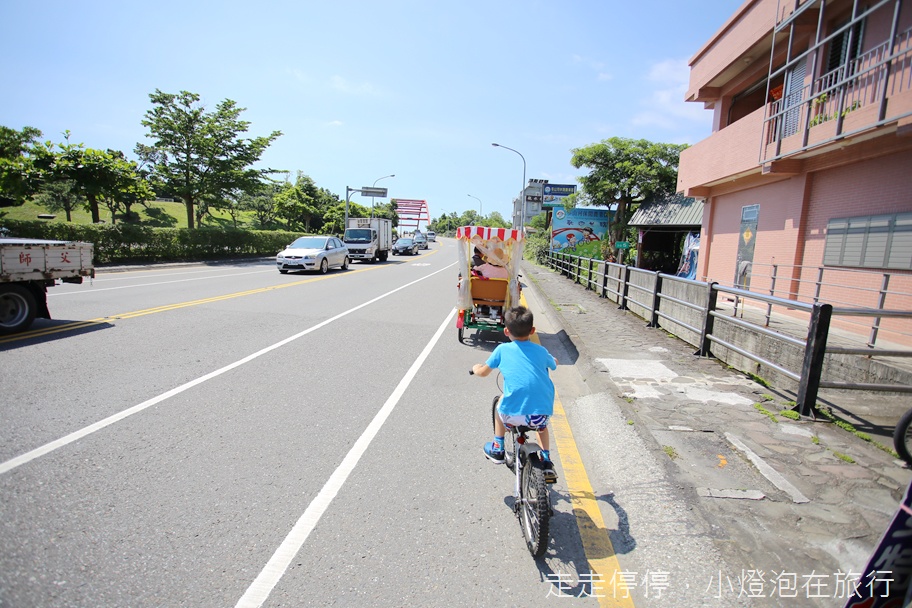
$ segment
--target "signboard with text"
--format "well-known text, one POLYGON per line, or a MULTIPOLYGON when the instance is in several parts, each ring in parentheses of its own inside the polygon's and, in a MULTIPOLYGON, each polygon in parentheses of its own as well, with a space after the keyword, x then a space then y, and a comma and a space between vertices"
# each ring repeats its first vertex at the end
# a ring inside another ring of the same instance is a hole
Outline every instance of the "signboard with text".
POLYGON ((554 184, 543 184, 542 208, 553 208, 562 206, 561 199, 576 192, 577 186, 573 184, 568 185, 554 184))
POLYGON ((607 233, 609 222, 609 210, 604 207, 573 208, 569 210, 560 207, 554 210, 552 221, 551 246, 552 251, 568 249, 577 250, 578 246, 594 242, 596 247, 607 233))

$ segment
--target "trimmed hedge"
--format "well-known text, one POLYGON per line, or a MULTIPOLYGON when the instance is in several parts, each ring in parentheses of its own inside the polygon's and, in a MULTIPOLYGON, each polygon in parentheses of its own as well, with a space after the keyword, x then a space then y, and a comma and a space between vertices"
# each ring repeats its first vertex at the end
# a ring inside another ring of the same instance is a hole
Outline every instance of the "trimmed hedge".
POLYGON ((94 264, 205 260, 275 255, 303 233, 298 232, 202 228, 190 230, 181 228, 155 228, 122 223, 114 225, 2 220, 0 226, 9 230, 9 236, 20 238, 31 238, 70 241, 81 241, 94 243, 94 264))

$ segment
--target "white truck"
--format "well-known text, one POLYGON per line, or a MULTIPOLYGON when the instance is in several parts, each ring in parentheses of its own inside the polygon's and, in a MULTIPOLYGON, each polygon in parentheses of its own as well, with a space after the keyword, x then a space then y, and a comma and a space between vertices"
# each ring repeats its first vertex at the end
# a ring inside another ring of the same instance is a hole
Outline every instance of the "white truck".
POLYGON ((343 240, 349 252, 349 259, 358 260, 373 262, 380 261, 386 261, 389 257, 392 247, 392 220, 384 218, 349 218, 347 227, 344 233, 343 240))
POLYGON ((82 283, 84 277, 95 277, 93 262, 94 247, 93 243, 0 237, 0 336, 26 330, 36 317, 51 319, 47 305, 46 288, 56 284, 57 280, 70 283, 82 283))

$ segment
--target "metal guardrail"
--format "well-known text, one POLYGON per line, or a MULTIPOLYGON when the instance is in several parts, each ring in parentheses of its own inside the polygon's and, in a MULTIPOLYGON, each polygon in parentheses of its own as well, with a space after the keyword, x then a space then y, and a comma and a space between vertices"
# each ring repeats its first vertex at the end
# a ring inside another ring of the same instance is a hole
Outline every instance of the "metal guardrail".
POLYGON ((818 302, 808 303, 721 285, 715 282, 703 282, 560 252, 549 252, 548 266, 602 297, 617 301, 619 309, 628 310, 631 303, 645 311, 643 316, 651 327, 658 327, 660 318, 699 335, 697 355, 712 356, 712 345, 717 344, 759 364, 767 366, 798 383, 796 406, 801 415, 816 417, 816 402, 819 389, 824 388, 912 393, 912 385, 872 383, 831 382, 822 379, 824 357, 826 353, 867 356, 912 357, 912 349, 885 349, 826 346, 833 315, 912 319, 912 311, 841 307, 835 309, 831 304, 818 302), (789 369, 754 352, 724 340, 716 330, 716 321, 720 320, 802 349, 804 353, 801 369, 789 369), (736 303, 740 300, 752 300, 767 304, 766 326, 730 314, 720 309, 718 303, 719 293, 733 296, 736 303), (788 308, 793 318, 796 314, 807 314, 805 338, 799 338, 767 328, 773 306, 788 308), (672 295, 663 289, 663 285, 676 283, 696 286, 704 301, 689 301, 672 295), (687 310, 697 311, 701 318, 701 327, 696 326, 662 308, 662 301, 676 304, 687 310))

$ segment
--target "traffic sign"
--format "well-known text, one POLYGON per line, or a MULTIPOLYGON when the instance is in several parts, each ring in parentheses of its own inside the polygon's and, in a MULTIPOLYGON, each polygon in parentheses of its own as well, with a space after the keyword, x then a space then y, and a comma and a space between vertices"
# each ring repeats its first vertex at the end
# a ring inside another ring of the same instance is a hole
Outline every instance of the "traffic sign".
POLYGON ((615 243, 615 247, 618 249, 630 249, 631 245, 630 242, 626 241, 619 241, 615 243))
POLYGON ((380 187, 363 187, 360 191, 363 197, 376 197, 383 198, 387 197, 388 189, 380 187))

